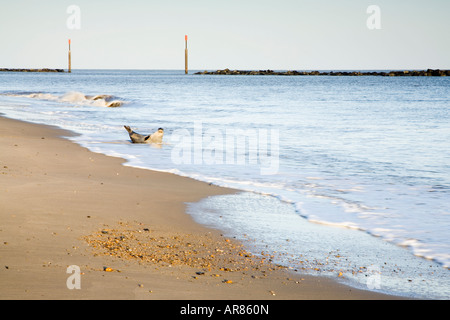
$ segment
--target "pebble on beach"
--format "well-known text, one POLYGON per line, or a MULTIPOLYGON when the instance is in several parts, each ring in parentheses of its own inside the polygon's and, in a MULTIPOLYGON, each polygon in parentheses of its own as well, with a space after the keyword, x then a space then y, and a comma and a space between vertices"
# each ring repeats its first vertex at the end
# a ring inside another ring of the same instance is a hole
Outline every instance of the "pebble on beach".
MULTIPOLYGON (((209 275, 208 279, 220 278, 223 271, 229 275, 236 273, 244 274, 253 279, 262 277, 268 272, 285 268, 274 264, 267 260, 247 252, 240 243, 231 240, 213 236, 209 233, 200 235, 172 233, 147 226, 143 227, 141 223, 120 222, 116 228, 105 227, 84 238, 93 250, 95 255, 106 255, 129 261, 135 261, 141 264, 147 264, 162 267, 187 266, 193 269, 191 277, 198 280, 198 276, 209 275)), ((226 278, 223 283, 229 284, 234 283, 235 279, 226 278)), ((104 266, 104 272, 113 272, 112 268, 104 266)))

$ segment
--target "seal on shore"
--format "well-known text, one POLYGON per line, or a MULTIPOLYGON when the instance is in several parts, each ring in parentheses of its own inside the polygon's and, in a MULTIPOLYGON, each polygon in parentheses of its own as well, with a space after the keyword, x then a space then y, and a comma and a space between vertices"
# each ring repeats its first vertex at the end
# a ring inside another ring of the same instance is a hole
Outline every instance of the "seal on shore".
POLYGON ((163 138, 164 132, 163 128, 160 128, 152 134, 148 135, 143 135, 135 132, 128 126, 124 126, 124 127, 127 131, 132 142, 133 143, 154 143, 161 144, 163 138))

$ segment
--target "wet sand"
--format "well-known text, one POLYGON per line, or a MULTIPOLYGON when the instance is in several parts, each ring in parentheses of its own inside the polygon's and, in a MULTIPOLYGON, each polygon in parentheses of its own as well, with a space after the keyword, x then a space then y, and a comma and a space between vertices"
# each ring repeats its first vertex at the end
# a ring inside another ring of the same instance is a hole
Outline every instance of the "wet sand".
POLYGON ((94 153, 64 138, 74 134, 55 127, 33 124, 0 117, 0 299, 133 299, 192 300, 351 299, 390 299, 394 297, 348 287, 328 278, 306 276, 272 264, 269 257, 252 255, 240 243, 222 236, 220 232, 195 223, 185 211, 185 202, 194 202, 206 197, 238 192, 176 175, 122 166, 125 160, 94 153), (67 267, 77 265, 80 271, 79 288, 69 289, 67 267))

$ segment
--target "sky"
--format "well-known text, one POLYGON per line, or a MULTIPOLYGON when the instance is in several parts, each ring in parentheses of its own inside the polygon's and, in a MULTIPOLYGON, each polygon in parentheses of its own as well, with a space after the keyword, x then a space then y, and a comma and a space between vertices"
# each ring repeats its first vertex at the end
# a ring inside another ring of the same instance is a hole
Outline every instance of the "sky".
POLYGON ((72 69, 184 69, 184 36, 188 34, 189 70, 243 69, 304 70, 347 70, 424 69, 431 68, 450 69, 450 20, 450 0, 223 0, 129 0, 125 1, 109 0, 0 0, 0 68, 67 68, 68 38, 72 43, 72 69), (366 10, 372 5, 379 7, 379 14, 366 10), (73 5, 79 8, 79 14, 67 9, 73 5), (374 21, 379 22, 379 28, 368 27, 368 19, 372 27, 374 21))

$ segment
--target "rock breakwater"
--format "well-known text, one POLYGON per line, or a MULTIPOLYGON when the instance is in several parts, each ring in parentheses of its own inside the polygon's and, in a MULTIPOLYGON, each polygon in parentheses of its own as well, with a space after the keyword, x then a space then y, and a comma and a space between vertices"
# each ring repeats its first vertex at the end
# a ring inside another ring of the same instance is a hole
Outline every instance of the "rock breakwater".
POLYGON ((227 68, 222 70, 198 72, 194 74, 207 75, 268 75, 291 76, 450 76, 450 70, 431 69, 423 70, 413 70, 391 71, 298 71, 292 70, 286 71, 260 70, 256 71, 240 70, 231 70, 227 68))
POLYGON ((37 69, 25 69, 21 68, 15 69, 4 68, 0 68, 0 72, 64 72, 64 70, 62 69, 51 69, 47 68, 37 69))

